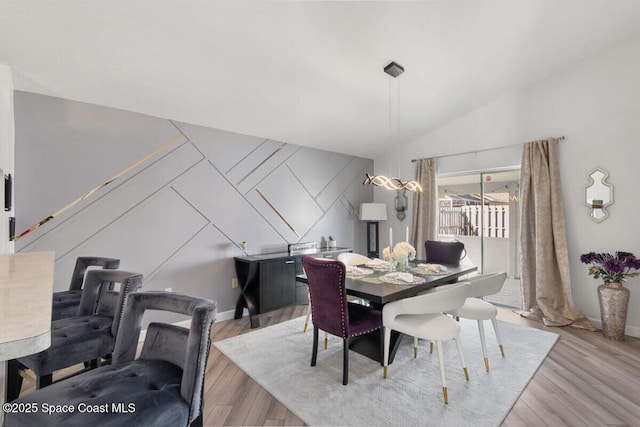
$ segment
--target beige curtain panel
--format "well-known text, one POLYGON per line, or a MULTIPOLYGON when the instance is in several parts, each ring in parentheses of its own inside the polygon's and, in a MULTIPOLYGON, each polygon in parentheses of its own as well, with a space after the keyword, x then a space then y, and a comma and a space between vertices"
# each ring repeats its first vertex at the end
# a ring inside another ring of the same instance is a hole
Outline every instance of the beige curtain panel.
POLYGON ((422 192, 414 192, 412 229, 411 243, 416 249, 416 259, 425 259, 424 248, 424 244, 426 240, 436 240, 437 236, 437 227, 439 203, 438 199, 436 177, 436 158, 421 159, 416 161, 416 179, 422 187, 422 192))
POLYGON ((589 320, 573 305, 571 294, 571 284, 564 214, 562 199, 557 151, 557 141, 552 138, 548 140, 529 142, 524 145, 521 168, 521 255, 523 306, 519 313, 525 317, 543 321, 546 326, 564 326, 569 325, 594 331, 596 330, 589 320))

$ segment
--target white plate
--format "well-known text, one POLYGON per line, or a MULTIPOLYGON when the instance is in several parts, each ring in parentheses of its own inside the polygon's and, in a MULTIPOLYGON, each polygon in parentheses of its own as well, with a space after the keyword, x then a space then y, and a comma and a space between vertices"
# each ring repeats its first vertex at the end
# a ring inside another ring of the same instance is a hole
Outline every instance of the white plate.
POLYGON ((372 269, 357 267, 357 269, 351 271, 347 268, 346 276, 362 276, 372 274, 374 273, 374 270, 372 269))
POLYGON ((423 275, 443 275, 448 274, 448 269, 444 266, 437 264, 421 264, 411 270, 413 273, 423 275))
POLYGON ((413 282, 410 283, 395 277, 389 277, 388 275, 384 275, 379 278, 381 282, 386 283, 400 285, 414 285, 423 283, 426 281, 424 278, 417 276, 413 276, 413 282))
POLYGON ((375 270, 388 270, 389 268, 389 264, 388 262, 386 263, 369 263, 365 264, 366 267, 371 268, 375 270))

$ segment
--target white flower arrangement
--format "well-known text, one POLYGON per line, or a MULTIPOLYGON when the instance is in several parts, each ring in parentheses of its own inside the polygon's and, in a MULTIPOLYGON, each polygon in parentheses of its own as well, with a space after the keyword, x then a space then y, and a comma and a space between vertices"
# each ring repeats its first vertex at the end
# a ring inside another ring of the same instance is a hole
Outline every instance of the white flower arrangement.
POLYGON ((405 241, 401 241, 395 245, 392 252, 388 246, 383 249, 383 257, 385 260, 394 259, 403 259, 414 260, 416 255, 416 251, 414 247, 405 241))

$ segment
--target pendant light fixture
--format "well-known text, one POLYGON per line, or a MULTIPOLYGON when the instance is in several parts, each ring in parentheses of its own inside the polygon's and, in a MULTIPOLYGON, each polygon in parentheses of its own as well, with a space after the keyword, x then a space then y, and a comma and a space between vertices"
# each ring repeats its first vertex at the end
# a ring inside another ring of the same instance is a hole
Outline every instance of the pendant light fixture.
MULTIPOLYGON (((392 190, 399 190, 422 191, 422 188, 418 182, 414 180, 405 181, 398 177, 389 177, 382 175, 371 175, 366 172, 366 178, 362 185, 370 184, 392 190)), ((384 68, 384 72, 388 74, 391 78, 397 78, 404 72, 404 68, 400 65, 394 62, 392 62, 385 67, 384 68)), ((397 104, 396 119, 399 124, 399 106, 400 102, 399 79, 397 81, 397 104)), ((391 117, 393 114, 392 110, 391 91, 391 84, 392 80, 390 79, 390 132, 394 137, 394 135, 391 117)), ((398 131, 395 132, 395 139, 399 142, 399 125, 398 126, 398 131)))

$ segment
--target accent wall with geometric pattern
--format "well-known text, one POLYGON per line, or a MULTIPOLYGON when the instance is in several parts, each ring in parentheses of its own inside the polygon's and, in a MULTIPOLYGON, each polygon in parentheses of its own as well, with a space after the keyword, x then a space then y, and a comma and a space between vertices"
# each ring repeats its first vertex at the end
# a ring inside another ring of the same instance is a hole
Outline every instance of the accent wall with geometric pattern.
POLYGON ((359 204, 373 201, 373 189, 362 184, 365 172, 372 170, 372 160, 314 149, 80 102, 16 91, 14 101, 16 127, 15 150, 15 191, 16 235, 24 231, 165 145, 169 145, 120 177, 17 241, 15 252, 56 251, 54 291, 67 289, 76 257, 84 255, 107 256, 121 258, 121 268, 144 273, 144 290, 171 290, 217 300, 219 313, 233 310, 239 291, 230 285, 235 275, 233 257, 243 255, 238 245, 242 241, 248 242, 247 253, 252 254, 286 251, 288 243, 317 242, 332 236, 340 246, 350 246, 361 253, 366 250, 365 226, 356 218, 359 204))

